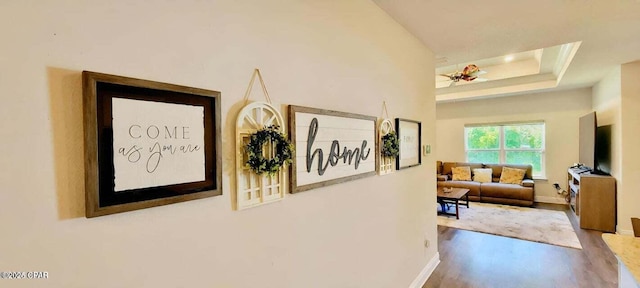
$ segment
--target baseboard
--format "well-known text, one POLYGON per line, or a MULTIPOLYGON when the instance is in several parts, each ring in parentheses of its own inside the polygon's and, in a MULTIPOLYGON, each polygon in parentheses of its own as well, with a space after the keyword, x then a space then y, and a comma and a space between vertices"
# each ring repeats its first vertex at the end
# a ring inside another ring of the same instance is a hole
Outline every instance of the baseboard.
POLYGON ((621 235, 626 235, 633 236, 634 234, 633 230, 627 230, 619 229, 617 233, 621 235))
POLYGON ((567 203, 564 198, 555 197, 545 196, 536 196, 534 199, 535 202, 549 203, 554 204, 567 204, 567 203))
POLYGON ((431 259, 421 271, 419 274, 410 285, 409 288, 421 288, 426 282, 436 268, 437 266, 440 262, 439 256, 439 252, 436 252, 434 256, 431 259))

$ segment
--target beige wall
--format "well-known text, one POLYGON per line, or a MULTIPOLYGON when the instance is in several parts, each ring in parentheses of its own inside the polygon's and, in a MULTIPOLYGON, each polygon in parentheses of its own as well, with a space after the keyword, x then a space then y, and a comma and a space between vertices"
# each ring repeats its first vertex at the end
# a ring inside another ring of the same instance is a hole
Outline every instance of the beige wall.
POLYGON ((637 77, 640 73, 640 61, 629 63, 621 65, 621 125, 622 145, 621 162, 621 183, 619 183, 618 205, 618 230, 624 233, 628 233, 632 231, 630 217, 640 217, 640 180, 638 176, 640 175, 640 167, 637 162, 640 158, 640 138, 638 135, 638 129, 640 126, 640 113, 638 113, 640 106, 640 84, 637 77))
POLYGON ((624 234, 633 234, 630 217, 640 217, 640 209, 636 203, 640 203, 640 181, 638 177, 640 171, 636 162, 640 157, 637 147, 640 147, 640 140, 637 129, 640 125, 640 117, 638 113, 640 89, 640 84, 634 76, 640 74, 640 61, 619 65, 610 72, 593 88, 593 106, 597 113, 598 126, 612 125, 612 169, 611 173, 617 180, 617 232, 624 234))
POLYGON ((465 161, 464 134, 464 124, 471 124, 542 120, 546 123, 546 180, 536 180, 536 202, 564 203, 564 198, 558 195, 552 185, 556 181, 566 189, 566 178, 567 168, 578 161, 578 118, 591 111, 591 88, 547 93, 542 93, 471 101, 442 103, 436 105, 437 113, 436 130, 437 138, 436 145, 437 149, 436 158, 443 161, 465 161))
MULTIPOLYGON (((423 142, 434 144, 435 127, 434 80, 433 54, 370 1, 235 1, 141 1, 64 1, 47 2, 11 1, 0 4, 0 31, 4 41, 0 48, 0 124, 0 150, 4 152, 0 167, 0 218, 3 222, 0 240, 0 271, 49 271, 49 280, 11 280, 14 287, 407 287, 436 255, 435 174, 432 155, 423 158, 424 165, 385 176, 376 176, 287 196, 283 201, 243 211, 232 211, 230 194, 234 188, 234 122, 253 69, 260 67, 272 99, 279 105, 292 104, 379 116, 385 99, 391 116, 423 121, 423 142), (222 91, 223 167, 223 196, 90 219, 84 218, 82 116, 80 71, 87 70, 222 91), (424 248, 425 237, 434 245, 424 248)), ((252 98, 262 100, 258 88, 252 98)))
MULTIPOLYGON (((611 142, 611 175, 616 178, 617 186, 617 205, 618 219, 620 219, 620 214, 623 210, 624 206, 623 202, 624 198, 622 170, 623 171, 621 154, 622 152, 622 131, 621 102, 621 66, 618 66, 607 74, 601 81, 594 85, 592 99, 593 108, 596 112, 597 122, 598 126, 602 126, 611 125, 612 129, 611 142)), ((620 230, 622 222, 618 221, 618 232, 620 230)), ((630 228, 630 224, 626 228, 630 228)))

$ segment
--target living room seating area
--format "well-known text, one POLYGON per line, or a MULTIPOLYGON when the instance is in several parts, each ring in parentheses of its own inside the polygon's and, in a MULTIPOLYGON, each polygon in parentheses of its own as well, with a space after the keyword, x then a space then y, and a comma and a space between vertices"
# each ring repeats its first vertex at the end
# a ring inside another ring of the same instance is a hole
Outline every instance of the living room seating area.
POLYGON ((474 201, 523 206, 534 206, 535 187, 532 175, 532 165, 495 164, 437 161, 437 187, 445 187, 464 188, 469 189, 469 200, 474 201))

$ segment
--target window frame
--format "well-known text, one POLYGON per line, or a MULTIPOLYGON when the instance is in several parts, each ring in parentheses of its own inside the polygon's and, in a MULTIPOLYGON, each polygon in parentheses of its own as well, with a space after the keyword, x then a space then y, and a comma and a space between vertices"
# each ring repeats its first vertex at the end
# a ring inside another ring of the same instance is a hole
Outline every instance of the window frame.
POLYGON ((543 121, 532 121, 528 122, 511 122, 497 123, 475 124, 469 124, 464 126, 464 138, 465 158, 467 162, 470 162, 469 157, 469 152, 498 152, 498 164, 508 165, 506 162, 507 152, 516 151, 532 151, 540 153, 540 173, 536 175, 534 170, 532 171, 532 175, 534 179, 546 179, 546 123, 543 121), (526 125, 541 125, 543 130, 542 137, 542 148, 506 148, 505 127, 510 126, 523 126, 526 125), (498 148, 469 149, 468 128, 477 128, 478 127, 497 127, 499 132, 498 148))

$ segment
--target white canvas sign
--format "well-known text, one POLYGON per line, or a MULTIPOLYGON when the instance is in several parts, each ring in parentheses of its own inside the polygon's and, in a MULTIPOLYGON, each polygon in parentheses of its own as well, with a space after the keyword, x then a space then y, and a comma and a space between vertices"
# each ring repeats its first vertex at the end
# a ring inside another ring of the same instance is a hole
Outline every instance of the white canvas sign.
MULTIPOLYGON (((357 115, 363 117, 367 117, 371 119, 354 118, 346 116, 338 116, 339 112, 333 112, 335 115, 327 115, 319 114, 322 110, 317 110, 320 112, 312 113, 300 111, 292 113, 295 120, 295 137, 296 157, 294 165, 295 174, 292 192, 301 191, 358 178, 357 176, 367 176, 375 173, 377 152, 376 147, 376 134, 375 117, 357 115)), ((304 111, 316 109, 301 107, 304 111)), ((348 116, 353 114, 343 113, 348 116)))
POLYGON ((190 105, 166 103, 119 98, 112 98, 113 134, 114 191, 118 192, 127 190, 203 181, 205 180, 204 111, 203 107, 190 105))

